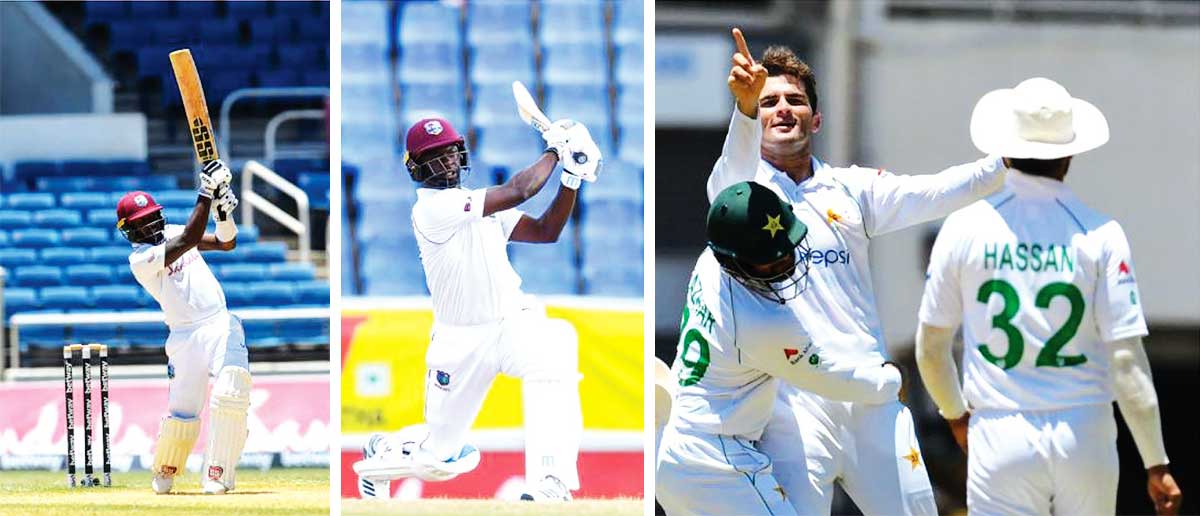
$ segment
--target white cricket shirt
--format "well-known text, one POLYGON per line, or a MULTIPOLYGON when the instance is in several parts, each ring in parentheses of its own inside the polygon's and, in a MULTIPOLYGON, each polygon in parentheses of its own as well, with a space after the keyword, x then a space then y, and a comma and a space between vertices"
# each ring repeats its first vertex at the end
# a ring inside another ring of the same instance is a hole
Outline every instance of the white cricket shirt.
POLYGON ((779 380, 838 400, 883 403, 896 399, 901 380, 899 372, 892 367, 882 367, 882 360, 862 354, 828 350, 810 340, 792 308, 754 293, 724 272, 710 250, 706 249, 699 258, 690 280, 681 328, 681 335, 672 372, 680 386, 673 405, 672 417, 678 427, 714 434, 738 436, 757 441, 770 418, 779 380))
POLYGON ((804 257, 809 265, 809 286, 798 300, 789 303, 814 340, 830 347, 886 355, 871 277, 868 254, 870 238, 944 216, 1001 188, 1005 171, 1000 157, 988 158, 946 169, 937 174, 906 176, 861 167, 833 168, 813 159, 814 175, 799 184, 761 158, 762 129, 759 120, 747 117, 735 108, 722 153, 708 180, 707 191, 710 202, 725 188, 739 182, 752 180, 766 186, 792 204, 795 215, 809 228, 808 241, 812 251, 804 257))
POLYGON ((1085 206, 1063 182, 1013 171, 1001 191, 950 216, 941 229, 932 252, 920 314, 921 323, 950 329, 963 323, 964 353, 964 396, 974 409, 1042 410, 1113 401, 1108 382, 1109 353, 1104 342, 1147 335, 1129 247, 1119 223, 1085 206))
POLYGON ((222 288, 196 247, 191 248, 169 266, 165 264, 166 246, 165 242, 182 234, 185 226, 172 224, 164 227, 164 243, 156 245, 136 244, 129 258, 130 267, 136 279, 160 305, 164 313, 166 324, 172 329, 194 324, 226 311, 226 300, 222 288))
POLYGON ((459 325, 476 325, 500 320, 508 311, 518 309, 522 304, 521 280, 511 265, 507 253, 509 237, 524 213, 515 209, 506 210, 484 217, 483 212, 486 189, 469 190, 457 188, 443 189, 419 188, 412 214, 412 220, 428 287, 432 295, 434 319, 441 323, 459 325))

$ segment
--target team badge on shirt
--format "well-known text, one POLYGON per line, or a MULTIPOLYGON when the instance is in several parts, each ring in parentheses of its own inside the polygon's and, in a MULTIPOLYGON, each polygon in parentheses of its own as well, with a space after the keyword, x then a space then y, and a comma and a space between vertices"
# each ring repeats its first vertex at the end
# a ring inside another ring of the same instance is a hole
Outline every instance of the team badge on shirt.
POLYGON ((425 123, 423 127, 427 134, 436 136, 442 133, 444 129, 440 121, 432 120, 425 123))
POLYGON ((438 386, 444 389, 448 388, 451 381, 450 374, 444 371, 438 370, 435 376, 438 386))

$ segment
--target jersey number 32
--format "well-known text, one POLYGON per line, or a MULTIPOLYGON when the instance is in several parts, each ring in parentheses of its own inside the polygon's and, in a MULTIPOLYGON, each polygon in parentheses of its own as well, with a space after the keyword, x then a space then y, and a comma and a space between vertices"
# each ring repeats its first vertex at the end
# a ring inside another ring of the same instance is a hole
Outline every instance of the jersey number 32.
MULTIPOLYGON (((1083 354, 1066 356, 1059 354, 1061 350, 1076 334, 1083 317, 1085 302, 1080 290, 1074 284, 1063 282, 1054 282, 1043 287, 1036 293, 1035 306, 1042 309, 1049 308, 1052 298, 1063 296, 1070 302, 1070 313, 1065 323, 1052 335, 1038 355, 1036 361, 1036 367, 1066 367, 1077 366, 1086 362, 1087 358, 1083 354)), ((978 350, 986 360, 1006 370, 1016 366, 1021 360, 1024 350, 1024 339, 1019 329, 1012 325, 1012 320, 1020 309, 1020 300, 1017 290, 1008 282, 1002 279, 992 279, 982 284, 977 293, 977 300, 985 305, 993 294, 999 294, 1004 302, 1003 311, 992 318, 992 327, 1001 330, 1006 334, 1008 342, 1007 352, 1002 356, 996 356, 985 343, 978 346, 978 350)))

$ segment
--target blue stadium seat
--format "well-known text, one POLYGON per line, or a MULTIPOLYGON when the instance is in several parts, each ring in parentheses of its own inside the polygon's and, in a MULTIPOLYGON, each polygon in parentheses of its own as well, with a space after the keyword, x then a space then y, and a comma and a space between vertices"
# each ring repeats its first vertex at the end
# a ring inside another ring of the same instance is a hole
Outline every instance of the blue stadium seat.
POLYGON ((71 339, 76 342, 85 343, 94 343, 103 344, 112 347, 123 347, 128 345, 128 341, 120 336, 121 325, 114 323, 95 323, 93 324, 75 324, 71 326, 71 339))
POLYGON ((52 348, 64 345, 70 343, 67 338, 66 333, 66 326, 58 325, 46 324, 48 325, 39 325, 27 326, 20 329, 19 337, 20 337, 22 351, 32 347, 48 348, 52 348))
MULTIPOLYGON (((135 1, 129 2, 131 6, 132 19, 139 19, 145 22, 154 19, 170 17, 170 5, 168 2, 156 1, 135 1)), ((163 20, 156 20, 148 24, 156 24, 163 20)))
MULTIPOLYGON (((116 203, 124 193, 135 190, 150 191, 168 190, 178 188, 175 177, 168 175, 151 175, 147 176, 113 177, 107 184, 108 191, 118 192, 110 199, 115 210, 116 203)), ((174 94, 176 99, 180 99, 177 90, 174 94)))
POLYGON ((460 11, 458 7, 448 5, 438 2, 408 2, 400 5, 399 39, 402 45, 418 42, 441 41, 457 41, 459 32, 459 21, 460 11))
POLYGON ((63 284, 62 270, 58 267, 45 265, 32 265, 21 267, 12 272, 12 283, 21 287, 38 287, 57 286, 63 284))
POLYGON ((99 160, 66 160, 61 163, 60 173, 65 176, 69 176, 84 177, 93 175, 97 173, 101 167, 99 160))
POLYGON ((115 282, 116 284, 127 285, 136 285, 137 282, 133 275, 132 270, 128 264, 128 261, 125 264, 117 265, 113 267, 115 282))
POLYGON ((34 228, 32 229, 23 229, 13 230, 10 234, 13 246, 20 248, 31 248, 38 249, 58 245, 60 241, 59 233, 55 230, 47 229, 34 228))
POLYGON ((132 346, 153 348, 164 347, 169 332, 167 327, 161 323, 128 323, 122 325, 122 333, 124 337, 132 346))
POLYGON ((279 321, 271 320, 247 320, 242 322, 247 346, 255 348, 269 348, 281 346, 286 343, 278 336, 279 321))
POLYGON ((116 223, 116 219, 115 204, 110 204, 114 208, 99 208, 91 209, 86 211, 86 224, 93 227, 106 228, 104 229, 115 227, 116 223))
POLYGON ((548 21, 540 24, 540 39, 547 45, 584 41, 604 41, 604 12, 603 3, 599 0, 542 0, 539 20, 548 21))
POLYGON ((321 10, 319 4, 324 2, 300 1, 294 1, 290 2, 275 2, 274 5, 276 15, 284 15, 297 18, 317 16, 320 12, 327 12, 327 10, 321 10))
POLYGON ((151 42, 151 31, 147 30, 146 23, 142 20, 114 20, 109 25, 109 47, 114 51, 128 51, 138 49, 151 42))
POLYGON ((182 208, 192 210, 196 204, 198 195, 196 191, 192 190, 169 190, 157 192, 153 194, 154 200, 165 208, 182 208))
POLYGON ((329 324, 327 319, 300 319, 283 322, 279 325, 277 333, 281 341, 287 344, 298 345, 316 345, 329 344, 329 324))
POLYGON ((4 230, 0 230, 0 248, 4 248, 9 246, 11 242, 10 237, 8 231, 4 230))
POLYGON ((285 45, 278 48, 279 61, 281 66, 298 68, 311 67, 316 64, 316 56, 324 55, 324 48, 311 45, 285 45))
POLYGON ((236 2, 227 2, 226 5, 227 12, 230 17, 243 20, 250 20, 260 18, 267 17, 267 4, 270 2, 260 1, 253 1, 243 2, 240 1, 236 2))
MULTIPOLYGON (((407 43, 401 50, 399 72, 405 83, 436 83, 460 88, 463 83, 461 73, 462 67, 462 56, 461 47, 456 42, 442 41, 407 43)), ((444 92, 447 96, 451 92, 444 92)))
POLYGON ((82 224, 82 218, 79 211, 70 209, 47 209, 34 212, 33 221, 35 226, 43 228, 59 229, 75 227, 82 224))
POLYGON ((624 44, 616 48, 616 63, 614 73, 616 80, 618 84, 633 84, 644 83, 644 53, 642 43, 639 41, 630 43, 624 44))
POLYGON ((543 76, 547 84, 553 85, 568 84, 591 85, 607 85, 607 61, 602 40, 591 42, 567 43, 543 48, 543 76))
POLYGON ((538 155, 544 148, 544 142, 538 134, 530 128, 522 124, 520 125, 495 125, 479 131, 479 142, 477 146, 478 158, 484 162, 508 164, 519 163, 531 164, 538 155))
POLYGON ((220 266, 220 278, 222 282, 252 282, 267 279, 267 269, 265 265, 258 263, 233 263, 220 266))
POLYGON ((5 288, 3 293, 5 314, 2 314, 7 321, 7 316, 18 313, 40 309, 41 305, 37 298, 35 289, 29 288, 5 288))
POLYGON ((299 187, 309 195, 310 207, 315 209, 330 210, 330 184, 328 172, 306 172, 300 174, 298 184, 299 187))
MULTIPOLYGON (((513 126, 519 122, 516 105, 512 95, 511 81, 491 84, 486 83, 476 84, 473 89, 473 100, 471 114, 471 123, 478 128, 485 128, 496 125, 513 126)), ((526 83, 529 88, 532 84, 526 83)))
POLYGON ((15 193, 7 196, 5 204, 7 208, 14 209, 35 210, 55 208, 55 199, 53 194, 49 193, 15 193))
POLYGON ((544 110, 548 113, 569 113, 571 118, 584 123, 598 143, 606 135, 602 134, 610 127, 608 92, 607 87, 599 84, 576 84, 574 85, 554 85, 547 88, 544 110))
POLYGON ((263 263, 282 262, 286 260, 287 245, 282 242, 259 242, 237 247, 245 252, 244 259, 249 262, 263 263))
POLYGON ((513 245, 509 247, 512 264, 522 279, 522 291, 538 294, 578 294, 574 239, 569 236, 573 234, 573 229, 568 226, 564 230, 559 242, 552 244, 527 244, 513 245))
POLYGON ((71 191, 61 194, 59 203, 63 208, 67 208, 75 210, 83 210, 98 209, 102 208, 109 209, 116 208, 108 203, 107 195, 99 192, 88 192, 71 191))
POLYGON ((129 16, 128 6, 128 2, 115 1, 113 2, 86 2, 83 4, 85 11, 85 17, 92 22, 124 19, 129 16))
POLYGON ((366 247, 362 260, 361 271, 366 296, 388 296, 421 295, 428 294, 422 266, 419 259, 415 241, 409 245, 395 248, 379 246, 366 247))
POLYGON ((111 241, 109 230, 95 227, 77 227, 62 230, 61 239, 62 244, 77 247, 94 247, 110 245, 111 241))
POLYGON ((285 262, 283 263, 274 263, 267 266, 267 277, 273 281, 303 281, 312 280, 315 276, 315 270, 312 264, 301 262, 285 262))
POLYGON ((124 285, 100 285, 92 288, 92 298, 97 309, 118 310, 136 309, 145 306, 141 296, 141 287, 124 285))
MULTIPOLYGON (((312 306, 329 306, 330 302, 330 286, 328 282, 321 280, 312 280, 310 281, 302 281, 295 283, 294 288, 296 295, 296 303, 299 305, 312 306)), ((352 263, 346 262, 343 267, 348 268, 352 268, 352 263)))
POLYGON ((622 160, 635 163, 642 163, 644 159, 644 136, 643 127, 641 123, 635 124, 623 124, 619 126, 620 134, 618 152, 618 157, 622 160))
POLYGON ((472 2, 468 3, 466 33, 468 43, 473 47, 518 42, 529 44, 532 40, 531 8, 529 0, 505 0, 492 2, 472 2))
POLYGON ((14 230, 19 229, 24 229, 32 227, 33 223, 33 216, 32 212, 24 210, 0 210, 0 229, 14 230))
POLYGON ((207 23, 216 17, 215 7, 220 4, 213 2, 176 2, 177 15, 181 18, 193 20, 203 20, 207 23))
MULTIPOLYGON (((515 41, 506 43, 497 43, 475 47, 472 52, 471 68, 469 74, 471 82, 477 84, 509 85, 514 81, 520 81, 530 88, 535 87, 534 54, 532 44, 528 42, 515 41)), ((511 88, 509 91, 511 100, 511 88)))
POLYGON ((93 179, 84 177, 45 177, 36 179, 36 185, 38 190, 44 192, 60 193, 69 192, 86 192, 94 190, 97 185, 93 179))
POLYGON ((627 269, 599 267, 591 268, 585 267, 585 281, 586 285, 585 292, 589 295, 623 297, 641 297, 643 293, 643 282, 642 275, 636 271, 627 269))
POLYGON ((35 179, 41 177, 56 176, 60 174, 60 163, 53 161, 17 161, 13 168, 13 178, 17 180, 22 180, 35 179))
POLYGON ((283 68, 268 70, 258 70, 257 75, 260 87, 290 87, 299 86, 301 83, 300 73, 293 69, 283 68))
POLYGON ((234 250, 228 251, 213 251, 203 253, 204 260, 210 265, 218 265, 245 262, 246 252, 245 248, 250 244, 239 244, 234 250))
POLYGON ((110 266, 95 264, 80 264, 66 267, 66 279, 68 285, 79 286, 92 286, 105 285, 113 283, 113 270, 110 266))
POLYGON ((39 294, 43 308, 48 309, 67 310, 79 310, 91 308, 91 301, 87 289, 82 287, 68 286, 49 286, 41 289, 39 294))
POLYGON ((151 172, 150 167, 148 162, 140 160, 111 160, 102 162, 98 174, 106 177, 135 175, 136 176, 147 175, 151 172))
POLYGON ((237 242, 240 244, 244 244, 257 242, 260 233, 257 226, 239 225, 238 227, 237 242))
POLYGON ((249 288, 252 306, 276 308, 283 307, 294 304, 295 300, 295 293, 290 282, 272 282, 259 282, 250 284, 249 288))
POLYGON ((639 164, 629 163, 618 159, 606 160, 603 165, 603 174, 605 179, 590 185, 584 197, 583 203, 589 204, 595 202, 610 200, 624 201, 641 204, 643 199, 643 183, 642 168, 639 164))
POLYGON ((251 283, 232 282, 230 283, 222 282, 222 288, 225 295, 227 306, 230 308, 243 308, 251 306, 253 300, 249 287, 251 283))
POLYGON ((111 265, 128 266, 128 258, 132 250, 131 246, 107 246, 105 247, 97 247, 93 248, 88 252, 90 261, 94 263, 111 265))
POLYGON ((457 128, 466 128, 466 106, 463 96, 447 93, 455 89, 458 85, 446 84, 422 84, 411 83, 402 85, 401 100, 402 126, 405 131, 420 119, 435 116, 446 119, 457 128))
POLYGON ((83 249, 72 247, 51 247, 40 250, 40 264, 63 267, 73 265, 88 263, 87 256, 87 252, 83 249))
POLYGON ((619 45, 634 42, 642 42, 644 35, 644 9, 642 0, 617 0, 613 2, 614 8, 613 37, 615 43, 619 45))
POLYGON ((18 249, 6 247, 0 247, 0 267, 11 269, 15 267, 34 265, 38 263, 38 259, 37 252, 32 249, 18 249))
POLYGON ((164 208, 162 212, 167 224, 174 224, 185 225, 189 219, 194 209, 194 205, 192 208, 164 208))
POLYGON ((328 45, 329 31, 329 20, 327 16, 320 17, 299 17, 297 30, 299 38, 314 43, 321 42, 323 48, 328 45))
POLYGON ((250 33, 251 41, 257 43, 270 43, 282 40, 288 37, 288 31, 281 31, 275 18, 260 18, 258 19, 250 20, 250 33))

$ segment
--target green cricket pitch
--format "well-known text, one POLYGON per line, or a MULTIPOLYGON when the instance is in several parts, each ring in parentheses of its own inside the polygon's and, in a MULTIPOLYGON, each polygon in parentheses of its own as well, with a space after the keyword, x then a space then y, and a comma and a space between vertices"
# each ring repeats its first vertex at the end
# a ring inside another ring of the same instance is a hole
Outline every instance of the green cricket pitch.
POLYGON ((151 474, 147 471, 112 474, 113 487, 66 488, 66 472, 30 471, 0 472, 0 482, 3 492, 0 514, 43 515, 76 514, 194 514, 250 515, 271 514, 329 514, 329 473, 327 468, 276 469, 264 472, 257 470, 238 470, 236 491, 226 495, 204 495, 201 491, 199 474, 189 472, 176 479, 175 490, 170 495, 155 495, 150 487, 151 474))

